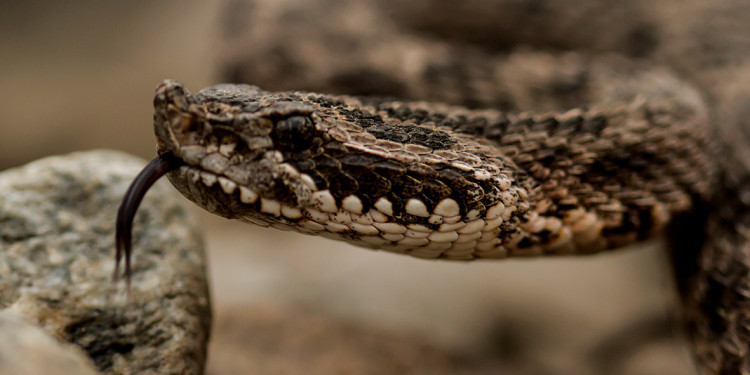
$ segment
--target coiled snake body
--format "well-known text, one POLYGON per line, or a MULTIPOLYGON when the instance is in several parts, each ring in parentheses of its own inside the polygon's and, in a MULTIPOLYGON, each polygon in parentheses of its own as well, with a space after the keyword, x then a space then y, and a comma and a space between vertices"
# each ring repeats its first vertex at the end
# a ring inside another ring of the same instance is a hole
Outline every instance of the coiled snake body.
MULTIPOLYGON (((376 76, 367 92, 458 103, 464 106, 371 97, 338 96, 296 91, 268 92, 250 85, 216 85, 191 95, 181 84, 166 80, 156 89, 154 123, 160 157, 146 168, 124 200, 118 224, 118 263, 123 250, 129 275, 130 222, 140 199, 151 182, 164 173, 184 196, 214 214, 259 225, 328 237, 361 246, 419 257, 464 260, 526 256, 593 253, 645 239, 669 228, 676 275, 685 306, 685 320, 703 370, 712 374, 749 373, 750 318, 747 238, 750 221, 750 171, 744 159, 744 130, 726 121, 718 125, 712 107, 698 90, 653 63, 616 56, 519 51, 498 56, 475 51, 459 56, 447 46, 407 41, 412 53, 407 72, 386 65, 376 52, 361 59, 358 77, 376 76), (382 71, 390 70, 404 84, 391 92, 378 92, 388 81, 382 71), (523 100, 532 100, 541 111, 502 111, 465 107, 523 108, 523 100), (454 76, 460 75, 463 93, 456 95, 454 76)), ((232 70, 240 80, 243 70, 232 70)))

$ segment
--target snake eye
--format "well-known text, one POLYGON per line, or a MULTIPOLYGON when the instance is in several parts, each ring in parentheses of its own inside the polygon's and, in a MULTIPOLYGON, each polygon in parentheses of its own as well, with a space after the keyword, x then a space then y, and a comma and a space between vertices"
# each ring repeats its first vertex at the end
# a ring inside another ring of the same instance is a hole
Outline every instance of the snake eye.
POLYGON ((306 116, 292 116, 278 121, 275 127, 274 134, 274 140, 277 145, 287 150, 296 151, 302 150, 310 146, 314 137, 315 130, 312 122, 310 118, 306 116))

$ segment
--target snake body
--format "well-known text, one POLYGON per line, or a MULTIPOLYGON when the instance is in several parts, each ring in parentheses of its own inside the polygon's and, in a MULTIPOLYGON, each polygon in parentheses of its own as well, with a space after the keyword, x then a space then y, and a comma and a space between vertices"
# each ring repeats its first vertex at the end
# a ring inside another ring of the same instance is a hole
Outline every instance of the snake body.
MULTIPOLYGON (((610 34, 584 33, 594 51, 542 53, 523 49, 500 53, 463 46, 474 34, 460 30, 486 27, 480 14, 473 25, 442 23, 460 43, 415 35, 399 36, 399 29, 429 29, 433 18, 408 17, 409 5, 394 5, 390 17, 366 17, 346 23, 352 15, 377 13, 365 2, 338 3, 321 15, 316 1, 282 5, 262 1, 241 12, 244 1, 233 2, 226 75, 234 80, 257 82, 283 90, 292 87, 317 91, 346 92, 363 96, 330 95, 303 91, 267 91, 246 84, 218 85, 191 94, 178 82, 165 81, 156 89, 154 124, 160 158, 136 181, 150 181, 167 172, 171 182, 186 197, 211 213, 259 225, 327 237, 360 246, 426 258, 458 260, 591 253, 617 248, 667 231, 687 328, 702 372, 708 374, 750 374, 750 258, 750 188, 750 167, 743 105, 748 97, 728 72, 750 66, 737 63, 731 68, 707 58, 692 64, 675 57, 674 48, 663 48, 649 37, 648 24, 635 23, 632 29, 612 29, 610 34), (248 24, 256 37, 243 49, 233 37, 248 33, 248 24), (282 22, 262 22, 264 5, 276 16, 266 18, 282 22), (259 14, 255 20, 243 20, 241 14, 259 14), (300 39, 299 23, 310 34, 300 39), (653 61, 672 65, 676 74, 653 61), (425 22, 404 25, 409 18, 425 22), (621 54, 598 54, 609 49, 621 54), (319 14, 320 19, 298 15, 319 14)), ((130 254, 129 223, 146 186, 139 185, 124 203, 118 232, 118 249, 130 254)), ((621 9, 587 1, 583 4, 613 18, 621 9)), ((484 0, 476 2, 510 6, 510 16, 526 8, 509 0, 484 0)), ((542 37, 517 33, 528 42, 553 45, 554 33, 542 37)), ((584 44, 573 36, 558 43, 574 50, 584 44)), ((736 56, 730 48, 718 57, 736 56)), ((550 30, 567 24, 550 22, 550 30)), ((432 14, 439 20, 447 11, 432 14)), ((442 4, 439 0, 415 3, 442 4)))

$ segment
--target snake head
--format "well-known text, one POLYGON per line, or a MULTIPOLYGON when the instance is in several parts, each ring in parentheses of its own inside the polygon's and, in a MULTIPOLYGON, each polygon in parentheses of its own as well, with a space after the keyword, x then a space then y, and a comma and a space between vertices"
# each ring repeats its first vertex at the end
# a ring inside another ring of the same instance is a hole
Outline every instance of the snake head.
POLYGON ((478 257, 504 257, 507 247, 519 242, 518 223, 528 220, 530 179, 518 170, 513 162, 499 151, 451 130, 449 124, 468 122, 468 117, 450 108, 431 117, 426 110, 406 107, 388 100, 330 96, 300 92, 271 93, 248 85, 216 85, 191 94, 178 82, 164 81, 156 89, 154 124, 159 156, 137 177, 123 202, 118 220, 117 245, 128 258, 130 251, 130 227, 140 199, 153 181, 166 174, 174 186, 187 198, 211 213, 263 226, 329 237, 358 245, 428 258, 472 259, 478 257))
POLYGON ((230 218, 245 217, 243 210, 230 202, 216 202, 212 190, 215 185, 227 194, 239 194, 238 203, 251 204, 261 198, 276 205, 283 203, 289 206, 302 207, 308 204, 316 184, 309 176, 303 176, 288 161, 310 160, 317 153, 322 152, 321 146, 326 140, 325 129, 321 126, 320 116, 311 105, 285 98, 279 98, 250 85, 216 85, 191 95, 176 81, 164 81, 157 89, 154 101, 155 110, 154 123, 158 154, 171 153, 184 162, 184 168, 169 177, 182 193, 214 213, 230 218))
MULTIPOLYGON (((368 226, 375 220, 399 225, 399 232, 409 224, 430 231, 439 229, 443 216, 455 221, 476 220, 494 206, 513 206, 506 219, 519 214, 528 208, 518 202, 525 200, 527 193, 513 184, 512 163, 475 142, 430 125, 421 126, 379 114, 378 110, 350 97, 334 97, 301 92, 271 93, 249 85, 216 85, 189 95, 180 83, 165 81, 157 89, 155 100, 155 127, 159 154, 172 154, 183 162, 183 166, 168 175, 173 184, 188 198, 210 212, 229 218, 242 220, 261 225, 305 232, 325 226, 341 239, 361 244, 360 235, 349 224, 356 219, 368 226)), ((378 235, 383 231, 355 227, 378 235)))

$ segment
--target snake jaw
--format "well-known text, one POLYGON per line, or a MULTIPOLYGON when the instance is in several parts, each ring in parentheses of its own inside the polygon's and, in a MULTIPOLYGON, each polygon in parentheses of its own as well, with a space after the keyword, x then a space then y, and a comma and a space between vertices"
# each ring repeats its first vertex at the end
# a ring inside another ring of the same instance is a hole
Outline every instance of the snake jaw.
POLYGON ((114 281, 118 280, 120 263, 124 255, 125 261, 125 275, 128 293, 131 288, 132 271, 131 267, 132 245, 132 227, 135 215, 142 200, 151 186, 160 178, 169 172, 180 167, 183 163, 180 159, 176 157, 169 151, 160 155, 147 164, 145 168, 138 174, 125 193, 117 214, 115 242, 116 246, 115 265, 113 276, 114 281))
POLYGON ((335 97, 303 92, 281 93, 266 92, 250 85, 216 85, 190 95, 178 82, 166 81, 156 89, 154 125, 159 152, 170 152, 185 163, 167 178, 187 198, 211 213, 268 227, 324 235, 366 247, 380 248, 422 257, 440 256, 452 259, 504 256, 506 250, 499 243, 511 244, 517 223, 526 221, 526 213, 530 208, 527 190, 531 180, 521 174, 511 160, 492 148, 438 126, 436 120, 406 121, 394 113, 384 113, 375 107, 365 106, 355 98, 335 97))

